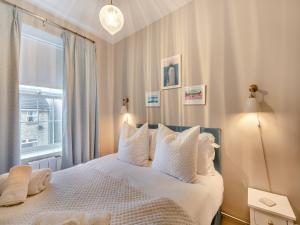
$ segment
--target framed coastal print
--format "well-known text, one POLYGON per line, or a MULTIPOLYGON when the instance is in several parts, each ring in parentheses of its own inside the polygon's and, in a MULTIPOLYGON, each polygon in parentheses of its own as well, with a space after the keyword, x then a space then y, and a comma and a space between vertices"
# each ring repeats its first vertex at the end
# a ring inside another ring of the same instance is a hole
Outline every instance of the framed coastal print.
POLYGON ((160 91, 155 91, 151 92, 146 92, 145 95, 146 107, 160 107, 160 91))
POLYGON ((181 55, 179 54, 174 56, 163 59, 162 58, 161 65, 161 88, 164 89, 178 88, 181 87, 181 55))
POLYGON ((206 85, 202 84, 204 85, 188 86, 183 88, 183 104, 188 105, 198 105, 205 104, 206 102, 206 85))

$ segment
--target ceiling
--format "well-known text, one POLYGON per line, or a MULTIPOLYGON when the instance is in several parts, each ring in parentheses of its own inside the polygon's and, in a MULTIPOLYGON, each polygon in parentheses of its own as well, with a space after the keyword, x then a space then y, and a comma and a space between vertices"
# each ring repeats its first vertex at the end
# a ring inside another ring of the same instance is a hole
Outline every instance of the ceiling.
POLYGON ((115 43, 128 36, 140 30, 170 13, 176 10, 192 0, 113 0, 113 4, 117 6, 123 12, 125 19, 124 27, 120 32, 113 36, 103 29, 99 21, 99 12, 102 6, 109 3, 111 0, 34 0, 25 0, 57 16, 62 18, 99 37, 111 43, 115 43))

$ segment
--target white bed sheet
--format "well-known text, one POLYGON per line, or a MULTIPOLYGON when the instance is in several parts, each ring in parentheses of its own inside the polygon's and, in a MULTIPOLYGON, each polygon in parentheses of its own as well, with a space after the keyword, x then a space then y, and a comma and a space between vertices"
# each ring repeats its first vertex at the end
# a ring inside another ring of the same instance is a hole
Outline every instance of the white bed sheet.
POLYGON ((194 222, 201 225, 210 225, 213 218, 222 204, 224 188, 222 176, 217 171, 214 176, 204 176, 198 175, 198 179, 197 183, 191 184, 180 181, 172 177, 155 170, 150 167, 138 167, 121 161, 117 159, 116 154, 112 154, 89 162, 87 164, 93 164, 93 167, 108 173, 113 176, 125 179, 133 186, 144 191, 146 194, 157 197, 167 197, 174 201, 184 209, 191 217, 194 222))

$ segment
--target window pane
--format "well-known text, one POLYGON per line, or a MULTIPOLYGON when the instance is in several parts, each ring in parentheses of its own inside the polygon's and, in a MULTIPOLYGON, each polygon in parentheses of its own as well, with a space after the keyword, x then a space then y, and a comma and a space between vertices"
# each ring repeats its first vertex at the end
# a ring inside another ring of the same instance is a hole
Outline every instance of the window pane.
POLYGON ((62 86, 63 64, 63 42, 61 38, 29 26, 25 24, 22 29, 20 68, 20 85, 19 89, 20 95, 20 136, 21 158, 25 158, 27 154, 31 154, 41 155, 47 153, 56 152, 61 150, 62 136, 62 86))
POLYGON ((24 154, 35 152, 39 152, 53 148, 54 149, 61 147, 62 135, 62 90, 20 85, 20 118, 21 149, 21 153, 24 154))

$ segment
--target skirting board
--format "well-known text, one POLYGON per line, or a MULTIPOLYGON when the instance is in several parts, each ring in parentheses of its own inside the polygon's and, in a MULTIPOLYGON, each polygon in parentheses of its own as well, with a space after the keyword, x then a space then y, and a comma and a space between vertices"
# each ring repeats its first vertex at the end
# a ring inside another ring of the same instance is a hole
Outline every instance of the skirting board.
POLYGON ((249 225, 250 223, 244 220, 238 218, 227 213, 223 212, 220 209, 216 214, 212 221, 211 225, 221 225, 222 223, 222 216, 224 216, 236 221, 238 221, 240 223, 249 225))
POLYGON ((239 221, 237 222, 245 224, 249 225, 250 223, 244 220, 238 218, 222 211, 219 211, 218 210, 218 214, 220 212, 222 218, 222 216, 224 216, 236 221, 239 221))

